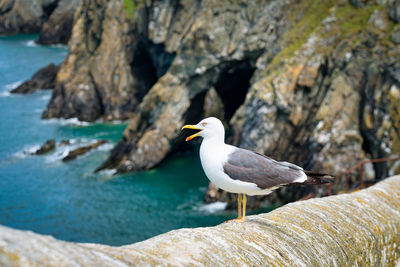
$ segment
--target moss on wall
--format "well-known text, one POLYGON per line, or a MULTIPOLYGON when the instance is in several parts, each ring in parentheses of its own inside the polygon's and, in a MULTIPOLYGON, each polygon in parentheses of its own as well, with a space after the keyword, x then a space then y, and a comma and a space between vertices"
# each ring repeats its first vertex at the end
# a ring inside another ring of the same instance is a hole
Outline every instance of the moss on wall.
POLYGON ((134 20, 134 14, 136 9, 138 5, 137 1, 133 0, 123 0, 124 8, 126 17, 130 20, 134 20))

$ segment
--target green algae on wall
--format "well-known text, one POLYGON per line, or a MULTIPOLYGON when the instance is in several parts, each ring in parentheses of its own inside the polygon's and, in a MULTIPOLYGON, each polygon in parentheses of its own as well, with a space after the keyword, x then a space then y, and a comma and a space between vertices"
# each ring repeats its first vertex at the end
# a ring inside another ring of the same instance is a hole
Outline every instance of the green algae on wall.
POLYGON ((123 0, 125 14, 127 18, 133 21, 134 19, 134 14, 138 4, 137 3, 135 0, 123 0))
POLYGON ((19 266, 44 265, 55 266, 87 265, 117 266, 146 265, 203 266, 256 266, 260 265, 267 266, 394 266, 400 259, 400 243, 400 176, 393 176, 371 187, 354 193, 291 203, 269 213, 249 217, 245 223, 227 223, 212 227, 175 230, 135 244, 118 247, 114 247, 97 244, 79 244, 55 240, 51 237, 35 234, 31 232, 15 230, 0 226, 0 265, 9 264, 14 258, 19 266))

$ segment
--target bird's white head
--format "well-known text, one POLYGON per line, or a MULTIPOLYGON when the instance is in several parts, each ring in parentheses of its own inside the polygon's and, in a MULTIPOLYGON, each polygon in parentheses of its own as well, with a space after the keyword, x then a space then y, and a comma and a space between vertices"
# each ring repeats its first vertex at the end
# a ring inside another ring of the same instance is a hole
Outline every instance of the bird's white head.
POLYGON ((224 142, 225 132, 224 127, 221 121, 218 119, 214 117, 211 117, 204 119, 197 124, 195 125, 186 125, 182 127, 182 131, 184 129, 191 129, 200 130, 200 131, 186 138, 186 141, 189 141, 198 136, 199 136, 203 137, 206 141, 208 139, 215 138, 224 142))

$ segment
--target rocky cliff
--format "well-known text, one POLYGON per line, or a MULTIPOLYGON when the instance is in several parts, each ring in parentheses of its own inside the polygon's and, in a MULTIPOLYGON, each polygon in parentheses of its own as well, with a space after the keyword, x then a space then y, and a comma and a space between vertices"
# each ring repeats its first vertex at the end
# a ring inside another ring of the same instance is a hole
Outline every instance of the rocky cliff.
POLYGON ((374 186, 356 193, 296 202, 277 209, 269 213, 249 217, 245 223, 227 223, 212 227, 175 230, 135 244, 118 247, 95 244, 72 243, 57 240, 51 237, 12 229, 0 226, 0 265, 5 266, 153 266, 165 265, 182 266, 274 266, 394 266, 399 263, 400 251, 398 244, 400 236, 400 175, 385 180, 374 186))
POLYGON ((69 45, 70 52, 63 64, 57 78, 57 83, 49 105, 43 115, 45 118, 54 117, 77 117, 81 120, 93 121, 103 115, 108 120, 129 118, 140 100, 147 91, 155 79, 152 75, 154 71, 147 54, 133 53, 137 46, 143 45, 135 39, 134 33, 135 29, 130 17, 124 11, 123 1, 93 1, 85 0, 77 11, 73 32, 69 45), (137 60, 140 64, 136 67, 131 65, 133 60, 137 60))
POLYGON ((55 8, 57 4, 57 0, 2 0, 0 3, 0 34, 25 33, 39 32, 41 26, 45 20, 49 17, 51 13, 55 8))
POLYGON ((81 0, 11 0, 0 0, 0 34, 33 33, 40 33, 38 42, 42 44, 50 44, 61 43, 66 44, 70 38, 74 15, 77 6, 81 4, 81 0))
POLYGON ((45 45, 59 43, 63 44, 67 44, 70 38, 72 30, 74 17, 75 12, 80 4, 81 4, 81 0, 59 0, 57 6, 46 21, 42 24, 37 42, 45 45))
MULTIPOLYGON (((298 164, 308 169, 321 170, 338 175, 361 159, 383 157, 400 152, 399 114, 400 100, 400 47, 399 2, 394 0, 386 1, 245 1, 149 1, 143 2, 115 0, 111 1, 85 0, 77 13, 70 46, 70 52, 58 75, 56 88, 43 117, 77 117, 82 120, 93 121, 101 117, 107 120, 131 119, 122 139, 112 152, 110 157, 100 168, 116 168, 120 172, 135 171, 154 167, 171 153, 182 146, 183 136, 179 130, 184 123, 195 123, 206 115, 218 116, 225 121, 228 128, 228 142, 298 164)), ((287 196, 287 200, 296 199, 312 191, 319 196, 325 193, 325 188, 299 190, 284 189, 270 197, 277 199, 287 196)), ((374 165, 374 176, 379 179, 387 175, 388 171, 397 174, 396 165, 383 163, 374 165)), ((337 189, 344 185, 339 180, 337 189)))

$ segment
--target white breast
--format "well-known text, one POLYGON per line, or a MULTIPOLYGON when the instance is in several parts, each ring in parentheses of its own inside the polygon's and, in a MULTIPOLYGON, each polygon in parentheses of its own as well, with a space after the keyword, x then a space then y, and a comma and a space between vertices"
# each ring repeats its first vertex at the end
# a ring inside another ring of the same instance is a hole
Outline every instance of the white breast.
POLYGON ((228 155, 233 152, 236 148, 233 146, 227 145, 223 143, 214 142, 211 140, 203 140, 200 149, 200 157, 203 169, 208 179, 218 187, 226 191, 234 193, 244 193, 250 195, 263 195, 271 193, 274 188, 267 189, 261 190, 263 189, 258 188, 256 184, 231 179, 228 175, 224 173, 223 165, 228 159, 228 155))

